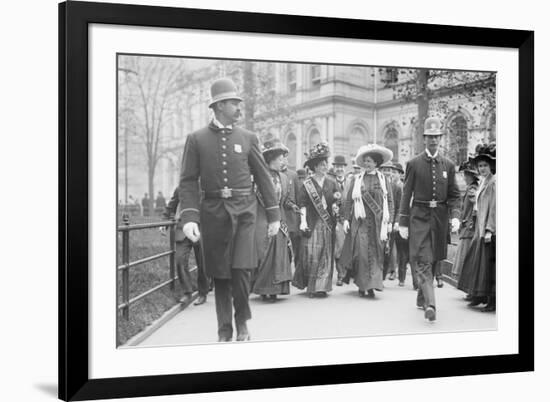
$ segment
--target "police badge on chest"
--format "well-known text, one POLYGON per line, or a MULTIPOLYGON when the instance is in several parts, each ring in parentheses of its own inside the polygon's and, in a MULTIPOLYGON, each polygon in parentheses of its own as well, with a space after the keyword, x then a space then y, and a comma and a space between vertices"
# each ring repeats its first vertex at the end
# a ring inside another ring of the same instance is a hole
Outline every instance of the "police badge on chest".
POLYGON ((242 146, 239 144, 234 144, 234 152, 237 153, 242 153, 242 146))

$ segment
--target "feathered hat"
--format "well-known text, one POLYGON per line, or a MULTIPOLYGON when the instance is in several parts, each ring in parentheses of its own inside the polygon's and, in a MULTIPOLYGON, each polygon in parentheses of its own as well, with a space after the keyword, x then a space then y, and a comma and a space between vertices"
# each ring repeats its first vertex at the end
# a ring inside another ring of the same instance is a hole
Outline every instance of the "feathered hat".
POLYGON ((320 142, 312 147, 308 153, 306 162, 304 163, 304 167, 308 166, 311 170, 320 160, 327 159, 330 155, 330 150, 327 142, 320 142))

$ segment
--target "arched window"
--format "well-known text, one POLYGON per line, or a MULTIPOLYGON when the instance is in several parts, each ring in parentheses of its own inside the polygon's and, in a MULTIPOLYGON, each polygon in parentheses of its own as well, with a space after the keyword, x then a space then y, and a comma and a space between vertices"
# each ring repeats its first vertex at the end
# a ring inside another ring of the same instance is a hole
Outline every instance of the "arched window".
POLYGON ((321 136, 319 131, 317 128, 313 128, 310 132, 309 137, 309 142, 308 147, 309 149, 315 145, 321 142, 321 136))
POLYGON ((449 157, 458 165, 459 165, 468 159, 468 133, 467 122, 464 116, 458 115, 453 118, 449 124, 449 138, 448 145, 449 143, 448 153, 449 157))
POLYGON ((384 146, 389 149, 393 152, 393 157, 392 161, 397 162, 398 160, 399 139, 399 135, 397 129, 393 125, 389 125, 384 134, 384 146))
POLYGON ((365 129, 360 125, 355 125, 350 132, 348 150, 350 155, 355 156, 359 147, 367 144, 367 134, 365 129))
POLYGON ((295 137, 294 133, 291 133, 287 135, 286 139, 285 144, 289 150, 288 157, 288 163, 289 167, 293 170, 295 170, 297 163, 297 156, 296 152, 297 146, 296 135, 295 137))

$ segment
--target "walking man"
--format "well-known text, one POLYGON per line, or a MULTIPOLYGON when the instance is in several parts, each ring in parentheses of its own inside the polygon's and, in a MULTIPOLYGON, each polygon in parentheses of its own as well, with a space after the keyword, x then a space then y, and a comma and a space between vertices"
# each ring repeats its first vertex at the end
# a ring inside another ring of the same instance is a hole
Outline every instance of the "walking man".
POLYGON ((336 219, 334 253, 334 258, 337 274, 337 286, 342 286, 346 271, 340 259, 345 241, 345 233, 343 229, 343 219, 337 219, 343 216, 343 211, 341 212, 343 200, 345 200, 349 186, 349 180, 346 179, 345 169, 347 165, 345 157, 341 155, 336 155, 333 160, 334 176, 340 195, 340 200, 333 205, 333 212, 336 219))
POLYGON ((218 326, 218 342, 227 342, 233 340, 233 305, 235 310, 236 341, 245 341, 251 339, 246 323, 251 317, 249 302, 250 270, 257 268, 258 260, 255 245, 255 225, 257 209, 257 200, 252 188, 251 175, 264 201, 268 223, 268 235, 273 236, 278 232, 280 225, 280 211, 271 177, 259 147, 259 143, 255 134, 234 125, 241 116, 240 104, 242 100, 237 94, 235 85, 230 79, 219 79, 212 84, 210 106, 215 116, 208 126, 189 134, 185 145, 180 176, 179 193, 183 231, 190 240, 195 242, 201 238, 204 252, 206 273, 214 279, 214 285, 218 326), (202 201, 199 206, 199 178, 202 192, 202 201), (199 233, 199 220, 202 226, 199 233))
POLYGON ((405 239, 409 238, 410 263, 417 275, 418 286, 417 299, 417 306, 424 309, 425 318, 434 322, 436 318, 436 305, 433 284, 433 265, 447 257, 447 240, 449 217, 449 211, 452 217, 452 231, 456 232, 459 227, 460 205, 460 194, 455 181, 455 166, 453 162, 439 154, 438 150, 442 135, 441 122, 436 118, 427 118, 424 125, 424 137, 425 151, 410 160, 407 164, 400 209, 399 233, 405 239))
MULTIPOLYGON (((176 218, 175 243, 175 261, 179 279, 183 290, 184 296, 180 303, 187 304, 190 302, 194 288, 194 282, 190 271, 189 262, 191 250, 193 250, 197 267, 197 277, 196 282, 199 296, 193 305, 199 305, 204 304, 207 300, 207 296, 210 289, 210 280, 206 275, 204 267, 201 247, 199 242, 193 242, 183 234, 181 220, 179 216, 180 209, 179 204, 179 193, 177 187, 163 212, 163 218, 168 219, 176 218)), ((163 227, 161 232, 165 232, 167 229, 163 227)))

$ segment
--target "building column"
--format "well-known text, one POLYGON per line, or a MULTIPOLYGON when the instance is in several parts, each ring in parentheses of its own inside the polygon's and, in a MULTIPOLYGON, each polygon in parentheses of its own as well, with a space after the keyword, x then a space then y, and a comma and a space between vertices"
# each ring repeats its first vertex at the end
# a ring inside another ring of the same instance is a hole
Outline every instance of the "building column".
POLYGON ((328 142, 328 117, 323 116, 323 117, 319 118, 321 119, 321 131, 322 129, 321 136, 321 140, 324 141, 328 142))
POLYGON ((302 122, 297 120, 296 125, 296 131, 295 129, 296 135, 296 168, 298 169, 302 167, 303 165, 303 149, 302 145, 303 141, 303 137, 302 122))
POLYGON ((329 146, 333 153, 334 154, 335 153, 334 134, 334 115, 329 115, 326 120, 327 120, 328 131, 327 133, 329 146))

